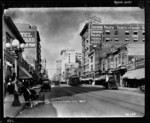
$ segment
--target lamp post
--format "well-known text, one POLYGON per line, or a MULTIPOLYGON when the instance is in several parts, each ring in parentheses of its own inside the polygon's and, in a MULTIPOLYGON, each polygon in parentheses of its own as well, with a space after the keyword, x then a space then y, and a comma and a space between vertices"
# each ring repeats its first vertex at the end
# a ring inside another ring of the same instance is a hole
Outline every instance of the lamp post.
POLYGON ((15 88, 14 89, 14 100, 12 104, 12 106, 20 106, 21 104, 19 100, 18 89, 17 83, 18 81, 18 71, 17 66, 18 68, 18 63, 19 53, 22 52, 23 48, 24 50, 24 43, 19 44, 19 41, 16 39, 14 39, 10 45, 10 43, 6 43, 6 48, 11 51, 14 51, 15 57, 15 79, 13 83, 15 88), (10 50, 11 49, 13 50, 10 50))

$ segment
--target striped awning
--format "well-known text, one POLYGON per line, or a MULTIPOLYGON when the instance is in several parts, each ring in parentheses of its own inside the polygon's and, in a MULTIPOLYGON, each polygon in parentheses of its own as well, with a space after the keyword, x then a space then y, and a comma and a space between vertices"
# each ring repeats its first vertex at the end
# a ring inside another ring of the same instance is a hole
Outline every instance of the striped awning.
POLYGON ((139 68, 141 69, 130 70, 132 71, 127 71, 123 76, 123 78, 134 79, 141 79, 145 78, 145 68, 139 68))

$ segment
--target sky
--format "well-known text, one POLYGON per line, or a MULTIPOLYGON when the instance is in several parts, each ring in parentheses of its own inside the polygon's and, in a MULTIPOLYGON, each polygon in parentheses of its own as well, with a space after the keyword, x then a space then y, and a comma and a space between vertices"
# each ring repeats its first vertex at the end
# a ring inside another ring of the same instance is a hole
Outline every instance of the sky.
POLYGON ((56 69, 56 60, 60 59, 60 54, 61 50, 66 49, 75 49, 77 53, 78 52, 82 52, 82 44, 80 35, 79 35, 84 26, 87 21, 87 18, 85 17, 85 13, 89 12, 93 16, 95 16, 101 18, 101 23, 104 24, 113 24, 134 23, 145 23, 144 10, 137 7, 86 7, 76 8, 78 7, 71 8, 67 7, 69 8, 10 8, 5 10, 4 13, 9 16, 11 17, 15 24, 16 23, 23 23, 37 26, 37 30, 39 31, 41 42, 41 51, 42 59, 46 58, 48 72, 50 77, 55 73, 56 69))

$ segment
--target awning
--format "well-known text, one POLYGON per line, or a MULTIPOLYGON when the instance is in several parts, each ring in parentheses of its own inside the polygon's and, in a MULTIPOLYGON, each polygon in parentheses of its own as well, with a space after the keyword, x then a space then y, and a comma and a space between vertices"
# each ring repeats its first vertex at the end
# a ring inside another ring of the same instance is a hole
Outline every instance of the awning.
POLYGON ((84 81, 94 80, 92 79, 94 78, 82 78, 79 80, 84 81))
POLYGON ((20 66, 19 67, 19 79, 28 79, 32 78, 32 75, 24 68, 20 66))
POLYGON ((141 69, 130 70, 132 71, 127 71, 123 76, 123 78, 134 79, 141 79, 145 78, 145 68, 139 68, 141 69))
POLYGON ((99 78, 95 78, 95 81, 101 80, 105 80, 106 79, 105 75, 100 76, 99 78))

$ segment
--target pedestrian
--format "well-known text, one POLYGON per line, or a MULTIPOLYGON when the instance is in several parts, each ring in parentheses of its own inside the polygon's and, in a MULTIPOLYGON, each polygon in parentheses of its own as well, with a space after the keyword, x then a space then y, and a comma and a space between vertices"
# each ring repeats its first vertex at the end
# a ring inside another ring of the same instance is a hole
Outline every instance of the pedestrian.
POLYGON ((9 78, 9 82, 7 84, 7 89, 9 93, 10 94, 14 94, 14 83, 13 85, 12 80, 13 79, 9 78))
POLYGON ((33 106, 33 102, 31 101, 33 101, 31 93, 29 88, 28 83, 24 83, 24 85, 22 84, 24 86, 19 87, 21 88, 19 89, 21 94, 23 94, 25 102, 25 106, 28 107, 32 107, 33 106))

